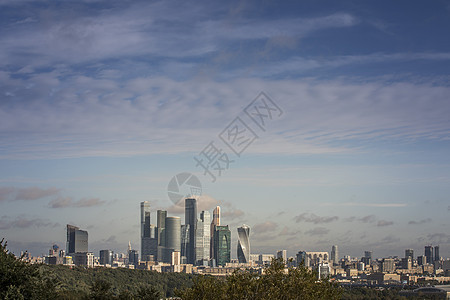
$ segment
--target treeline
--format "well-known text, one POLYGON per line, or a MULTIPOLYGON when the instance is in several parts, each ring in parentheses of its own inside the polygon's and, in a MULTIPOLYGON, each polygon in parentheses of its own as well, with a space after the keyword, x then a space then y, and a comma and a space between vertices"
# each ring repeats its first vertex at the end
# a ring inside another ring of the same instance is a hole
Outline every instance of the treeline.
POLYGON ((158 299, 175 296, 175 290, 191 287, 194 275, 181 273, 160 273, 153 271, 124 269, 120 268, 114 269, 101 267, 97 268, 88 268, 76 267, 72 269, 66 266, 58 265, 29 264, 17 258, 7 250, 6 243, 2 240, 0 244, 0 299, 131 299, 158 299))
POLYGON ((341 287, 327 279, 317 280, 317 273, 302 267, 285 270, 285 266, 281 259, 273 260, 271 264, 264 269, 264 274, 250 270, 238 270, 226 278, 178 273, 160 273, 152 271, 119 268, 115 269, 99 267, 95 268, 70 267, 59 265, 54 266, 38 264, 30 264, 18 259, 6 249, 6 242, 0 242, 0 299, 130 299, 163 299, 171 297, 179 297, 185 300, 202 299, 206 300, 251 299, 259 300, 268 299, 300 299, 304 300, 333 299, 406 299, 398 295, 398 289, 377 290, 369 288, 360 287, 356 288, 341 287))
POLYGON ((124 269, 126 268, 107 268, 101 267, 91 268, 75 267, 71 269, 66 266, 58 265, 54 266, 48 265, 43 265, 44 272, 52 273, 58 283, 58 290, 64 291, 65 299, 79 299, 88 297, 91 294, 105 294, 111 297, 120 297, 120 299, 132 299, 128 296, 140 296, 136 299, 141 299, 144 293, 148 293, 160 295, 158 299, 164 297, 170 297, 174 296, 175 289, 180 289, 184 287, 188 287, 192 285, 192 280, 194 275, 182 273, 160 273, 155 271, 124 269), (71 298, 65 297, 69 294, 75 296, 71 298))

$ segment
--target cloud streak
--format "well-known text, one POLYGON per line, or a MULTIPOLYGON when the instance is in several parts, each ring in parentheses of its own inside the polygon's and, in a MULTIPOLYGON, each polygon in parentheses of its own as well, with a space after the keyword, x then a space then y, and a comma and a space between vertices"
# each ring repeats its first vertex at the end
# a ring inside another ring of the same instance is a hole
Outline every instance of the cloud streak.
POLYGON ((20 188, 14 187, 0 187, 0 202, 9 200, 10 201, 18 201, 22 200, 27 201, 37 200, 45 198, 59 194, 61 190, 53 187, 44 189, 37 187, 20 188))
POLYGON ((319 224, 330 223, 338 220, 340 218, 337 216, 323 216, 323 217, 315 215, 316 214, 303 213, 303 214, 296 216, 294 219, 296 223, 305 222, 313 223, 315 224, 319 224))
POLYGON ((52 222, 49 220, 44 219, 40 218, 34 218, 24 215, 17 216, 15 219, 5 215, 0 218, 0 229, 4 230, 14 228, 24 229, 28 228, 39 227, 37 228, 44 227, 55 227, 60 225, 57 223, 52 222))
POLYGON ((74 207, 78 208, 89 207, 100 206, 107 202, 102 200, 98 198, 83 198, 79 200, 75 201, 72 197, 57 197, 49 202, 49 204, 48 204, 50 208, 61 208, 74 207))

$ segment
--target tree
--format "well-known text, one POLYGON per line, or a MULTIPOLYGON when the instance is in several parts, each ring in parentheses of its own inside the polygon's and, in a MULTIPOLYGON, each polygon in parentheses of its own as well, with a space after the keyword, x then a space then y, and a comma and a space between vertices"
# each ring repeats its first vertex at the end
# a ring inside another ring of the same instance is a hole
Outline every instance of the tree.
POLYGON ((0 299, 49 299, 57 297, 57 281, 51 273, 44 272, 41 265, 34 265, 23 261, 23 257, 17 258, 7 250, 7 242, 2 239, 0 243, 0 299))
POLYGON ((158 300, 161 298, 161 294, 159 290, 152 286, 148 286, 144 287, 141 287, 137 293, 137 299, 148 300, 158 300))
POLYGON ((264 268, 263 274, 250 269, 242 270, 237 270, 225 279, 216 278, 211 276, 199 276, 194 282, 192 287, 176 291, 176 295, 180 297, 184 300, 199 299, 217 299, 221 300, 234 299, 281 299, 306 299, 340 299, 341 295, 341 289, 334 283, 330 282, 328 278, 318 279, 317 273, 309 270, 303 266, 295 267, 289 267, 285 272, 285 264, 281 258, 279 259, 274 259, 270 265, 264 268))

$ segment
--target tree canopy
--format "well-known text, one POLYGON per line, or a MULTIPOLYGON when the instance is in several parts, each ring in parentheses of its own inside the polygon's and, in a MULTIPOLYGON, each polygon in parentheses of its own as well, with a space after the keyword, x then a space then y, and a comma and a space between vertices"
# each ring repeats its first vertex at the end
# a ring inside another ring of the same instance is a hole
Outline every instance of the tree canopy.
POLYGON ((290 266, 285 272, 285 265, 282 259, 274 259, 271 264, 264 268, 263 275, 250 269, 242 270, 237 270, 231 275, 225 278, 219 278, 211 276, 200 276, 195 279, 192 287, 176 291, 176 295, 180 297, 184 300, 203 299, 216 299, 220 300, 237 299, 281 299, 279 300, 290 299, 314 300, 321 299, 341 299, 341 289, 327 278, 318 279, 317 273, 302 266, 295 268, 290 266))

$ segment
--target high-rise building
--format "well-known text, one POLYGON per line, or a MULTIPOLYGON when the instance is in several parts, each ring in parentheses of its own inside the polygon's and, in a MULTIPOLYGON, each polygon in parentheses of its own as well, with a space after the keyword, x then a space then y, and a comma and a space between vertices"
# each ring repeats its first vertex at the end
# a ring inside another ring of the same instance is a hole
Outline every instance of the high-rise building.
POLYGON ((208 265, 210 257, 210 213, 207 211, 202 211, 200 214, 200 218, 197 223, 196 244, 196 265, 208 265))
POLYGON ((165 238, 166 242, 165 247, 179 252, 181 249, 181 218, 179 217, 174 216, 170 217, 166 217, 165 222, 165 238))
POLYGON ((156 233, 158 241, 158 246, 164 246, 165 244, 165 231, 164 233, 165 227, 165 219, 167 216, 167 211, 163 210, 158 210, 157 212, 157 216, 156 233))
POLYGON ((360 260, 367 266, 369 266, 371 264, 372 258, 372 251, 364 251, 364 257, 360 260))
POLYGON ((154 225, 151 224, 151 217, 150 205, 148 201, 145 201, 140 203, 141 217, 141 259, 144 261, 154 260, 157 256, 157 239, 155 236, 155 230, 154 225))
POLYGON ((189 226, 189 236, 186 249, 187 253, 186 252, 187 264, 195 264, 196 260, 195 258, 196 242, 197 220, 197 200, 194 198, 185 198, 185 224, 189 226))
POLYGON ((280 250, 278 251, 277 252, 277 259, 281 258, 283 261, 284 262, 286 263, 287 261, 287 250, 280 250))
POLYGON ((79 253, 87 253, 88 251, 88 232, 83 230, 81 230, 77 227, 72 225, 67 224, 67 238, 66 251, 68 254, 79 253))
POLYGON ((438 245, 434 247, 434 261, 438 261, 440 260, 439 245, 438 245))
POLYGON ((181 260, 183 264, 186 264, 187 262, 187 250, 189 238, 189 225, 185 225, 187 224, 181 226, 181 260))
POLYGON ((433 247, 432 245, 428 245, 426 246, 425 247, 425 254, 424 254, 426 258, 427 263, 433 263, 434 259, 433 254, 433 247))
POLYGON ((231 259, 231 232, 229 229, 228 225, 224 226, 215 226, 214 239, 214 248, 215 252, 214 257, 218 266, 225 266, 231 259))
POLYGON ((243 226, 237 228, 238 234, 237 255, 239 263, 249 263, 250 261, 250 243, 249 239, 250 229, 247 225, 244 224, 243 226))
POLYGON ((140 203, 141 221, 141 238, 146 237, 151 237, 150 228, 151 224, 150 219, 150 203, 147 201, 145 201, 140 203))
POLYGON ((210 247, 210 255, 211 259, 214 259, 214 236, 215 226, 219 226, 220 224, 220 206, 216 206, 216 207, 213 211, 213 217, 210 228, 210 234, 211 238, 210 247))
POLYGON ((414 258, 414 250, 412 249, 405 249, 405 258, 410 258, 412 261, 414 258))
POLYGON ((99 257, 100 255, 99 263, 102 265, 112 265, 113 263, 113 258, 114 254, 112 250, 100 250, 99 257))
POLYGON ((338 247, 337 245, 333 245, 332 247, 331 256, 331 260, 333 264, 334 265, 338 265, 339 261, 338 247))
POLYGON ((172 252, 180 252, 181 248, 181 218, 174 216, 172 217, 166 217, 165 222, 165 241, 166 243, 163 249, 162 257, 162 261, 170 263, 172 259, 172 252))
POLYGON ((138 250, 129 250, 128 253, 128 264, 130 265, 134 265, 136 267, 139 263, 139 255, 138 250))

